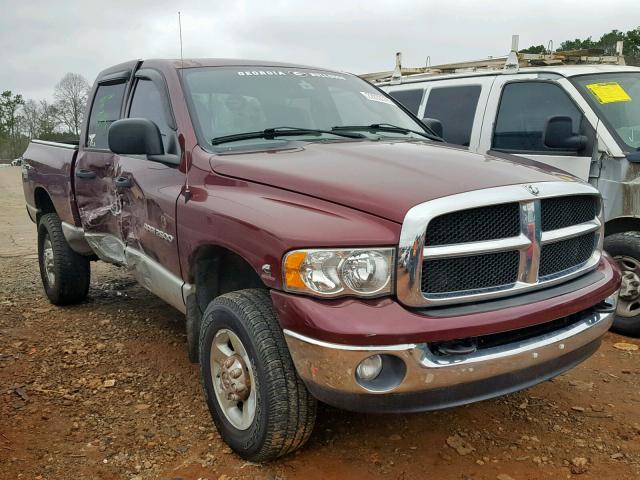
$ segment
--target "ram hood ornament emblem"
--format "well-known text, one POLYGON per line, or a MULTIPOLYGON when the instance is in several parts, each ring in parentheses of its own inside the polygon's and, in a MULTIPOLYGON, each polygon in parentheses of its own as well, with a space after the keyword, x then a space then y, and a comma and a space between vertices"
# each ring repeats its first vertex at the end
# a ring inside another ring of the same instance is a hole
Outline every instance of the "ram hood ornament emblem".
POLYGON ((540 192, 538 187, 535 186, 530 184, 527 184, 523 187, 533 195, 537 196, 539 193, 540 192))

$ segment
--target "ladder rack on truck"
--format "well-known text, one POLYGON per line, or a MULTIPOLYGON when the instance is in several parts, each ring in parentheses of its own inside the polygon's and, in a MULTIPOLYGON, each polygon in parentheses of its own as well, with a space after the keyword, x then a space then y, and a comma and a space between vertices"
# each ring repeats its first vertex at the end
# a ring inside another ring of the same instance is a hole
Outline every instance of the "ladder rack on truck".
POLYGON ((435 75, 471 72, 504 70, 512 73, 523 67, 574 65, 594 65, 598 64, 619 65, 625 65, 622 41, 618 41, 616 47, 616 55, 604 55, 604 51, 600 49, 586 49, 554 52, 549 49, 548 53, 537 54, 518 52, 518 35, 513 35, 512 40, 512 49, 508 56, 490 57, 484 59, 432 66, 428 64, 424 67, 402 67, 402 52, 396 52, 396 66, 393 71, 377 72, 363 74, 359 77, 374 83, 389 82, 393 84, 403 83, 401 78, 416 75, 435 75))

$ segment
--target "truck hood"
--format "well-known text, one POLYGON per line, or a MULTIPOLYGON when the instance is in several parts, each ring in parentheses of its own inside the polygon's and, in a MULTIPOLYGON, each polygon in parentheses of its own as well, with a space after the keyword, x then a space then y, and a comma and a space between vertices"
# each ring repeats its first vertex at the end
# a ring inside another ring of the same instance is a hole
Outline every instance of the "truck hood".
POLYGON ((401 224, 409 208, 426 201, 468 191, 513 184, 564 180, 577 181, 567 173, 536 162, 507 155, 494 156, 475 154, 456 147, 419 141, 368 141, 362 142, 306 143, 298 148, 233 154, 215 155, 210 158, 211 168, 219 174, 297 192, 367 212, 401 224))

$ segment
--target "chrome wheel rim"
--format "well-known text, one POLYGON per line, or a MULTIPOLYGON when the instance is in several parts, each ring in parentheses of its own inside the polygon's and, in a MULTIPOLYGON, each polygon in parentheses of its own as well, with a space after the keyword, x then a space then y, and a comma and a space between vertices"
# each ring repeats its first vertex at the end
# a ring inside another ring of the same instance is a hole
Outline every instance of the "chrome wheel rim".
POLYGON ((625 256, 616 256, 615 258, 622 271, 622 280, 616 314, 622 317, 634 317, 640 315, 640 261, 634 258, 625 256))
POLYGON ((54 286, 55 282, 54 259, 54 254, 52 244, 49 235, 46 235, 44 239, 43 246, 43 264, 46 277, 48 283, 50 287, 54 286))
POLYGON ((240 430, 246 430, 251 426, 256 412, 256 393, 253 368, 245 348, 238 336, 232 331, 228 329, 221 329, 216 334, 213 340, 210 356, 211 376, 217 403, 228 421, 236 428, 240 430))

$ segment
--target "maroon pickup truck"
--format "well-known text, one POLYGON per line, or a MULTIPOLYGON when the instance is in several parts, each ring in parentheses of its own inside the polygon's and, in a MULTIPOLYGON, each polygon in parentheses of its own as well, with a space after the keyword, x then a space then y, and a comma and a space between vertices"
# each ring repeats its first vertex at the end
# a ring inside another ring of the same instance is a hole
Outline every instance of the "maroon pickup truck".
POLYGON ((593 354, 611 323, 621 276, 610 257, 602 251, 602 206, 598 190, 563 173, 534 162, 476 154, 440 143, 430 130, 379 89, 350 74, 281 63, 196 59, 132 61, 102 71, 93 87, 79 146, 33 141, 24 156, 23 179, 28 213, 37 225, 40 269, 46 295, 56 305, 82 302, 89 290, 90 262, 98 259, 127 267, 147 289, 185 314, 189 356, 200 364, 205 398, 215 423, 225 441, 244 458, 262 462, 290 452, 304 444, 313 429, 317 400, 342 408, 366 412, 412 412, 456 406, 526 388, 569 369, 593 354))

